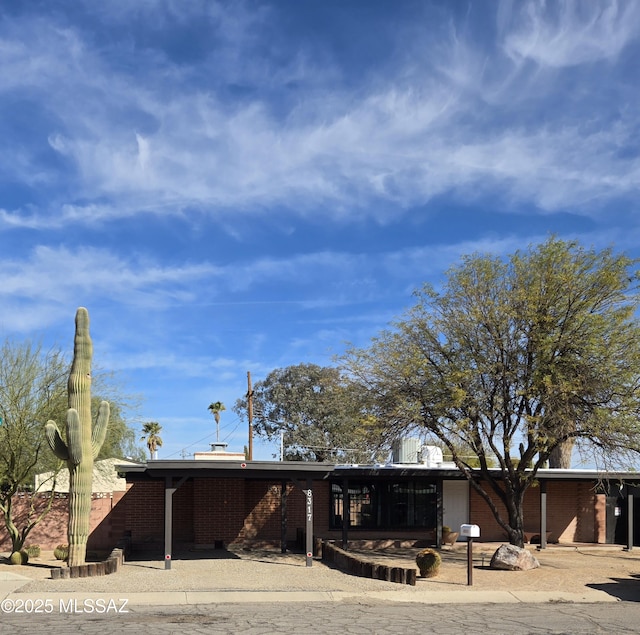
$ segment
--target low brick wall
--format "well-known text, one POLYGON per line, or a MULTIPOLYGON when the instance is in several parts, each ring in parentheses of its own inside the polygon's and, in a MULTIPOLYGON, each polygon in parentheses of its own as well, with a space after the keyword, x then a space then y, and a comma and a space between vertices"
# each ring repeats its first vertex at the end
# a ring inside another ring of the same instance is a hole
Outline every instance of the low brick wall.
POLYGON ((403 584, 416 585, 417 570, 415 568, 393 567, 376 563, 351 554, 332 543, 327 541, 322 541, 322 560, 333 564, 344 571, 353 575, 403 584))
POLYGON ((82 565, 52 569, 51 574, 51 579, 63 579, 92 577, 108 575, 117 572, 120 567, 124 564, 124 549, 117 548, 112 551, 107 559, 101 562, 89 563, 82 565))

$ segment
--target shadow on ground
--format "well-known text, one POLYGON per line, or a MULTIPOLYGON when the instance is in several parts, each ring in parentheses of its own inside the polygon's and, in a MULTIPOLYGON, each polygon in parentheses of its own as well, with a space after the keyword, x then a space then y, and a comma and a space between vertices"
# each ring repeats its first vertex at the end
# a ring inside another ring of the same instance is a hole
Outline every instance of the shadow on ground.
POLYGON ((44 563, 40 563, 34 562, 30 560, 28 563, 21 565, 12 565, 9 559, 10 558, 0 557, 0 564, 16 567, 16 571, 18 567, 27 567, 37 569, 45 569, 49 570, 61 567, 59 565, 51 565, 44 563))
MULTIPOLYGON (((172 553, 171 560, 204 560, 227 559, 239 559, 240 556, 226 549, 213 549, 207 549, 181 550, 172 553)), ((152 550, 136 550, 126 556, 127 563, 145 562, 156 561, 165 559, 163 553, 152 550)))
POLYGON ((626 578, 611 578, 611 583, 593 584, 586 584, 587 587, 604 592, 622 601, 635 602, 640 602, 640 575, 634 575, 632 579, 626 578))

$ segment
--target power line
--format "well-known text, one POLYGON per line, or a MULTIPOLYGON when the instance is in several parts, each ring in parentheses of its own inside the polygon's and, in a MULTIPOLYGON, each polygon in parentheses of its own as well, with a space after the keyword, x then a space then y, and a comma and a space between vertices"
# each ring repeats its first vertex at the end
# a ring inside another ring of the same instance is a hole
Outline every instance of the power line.
MULTIPOLYGON (((184 458, 183 454, 190 448, 198 444, 202 443, 206 441, 216 434, 216 431, 212 431, 211 433, 200 439, 195 441, 190 444, 171 454, 167 455, 167 459, 175 456, 179 454, 183 458, 184 458)), ((236 423, 235 427, 225 436, 225 441, 231 437, 238 429, 239 425, 243 421, 238 417, 231 422, 223 426, 223 430, 231 424, 236 423)))

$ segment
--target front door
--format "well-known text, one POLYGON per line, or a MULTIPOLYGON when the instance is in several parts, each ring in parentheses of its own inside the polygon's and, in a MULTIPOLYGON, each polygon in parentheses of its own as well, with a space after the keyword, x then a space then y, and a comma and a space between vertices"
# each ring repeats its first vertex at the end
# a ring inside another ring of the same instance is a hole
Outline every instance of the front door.
POLYGON ((465 524, 469 523, 469 485, 467 480, 445 480, 443 483, 443 524, 451 528, 452 531, 458 532, 461 524, 465 524))

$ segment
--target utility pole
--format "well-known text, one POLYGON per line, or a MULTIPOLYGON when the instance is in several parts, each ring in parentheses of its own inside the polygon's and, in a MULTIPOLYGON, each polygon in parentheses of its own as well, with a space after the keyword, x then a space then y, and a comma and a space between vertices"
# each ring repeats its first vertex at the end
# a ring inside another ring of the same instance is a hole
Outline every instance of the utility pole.
POLYGON ((251 375, 249 370, 247 373, 248 385, 247 400, 248 422, 249 427, 248 434, 249 435, 248 442, 248 460, 253 460, 253 429, 252 425, 253 415, 253 394, 251 380, 251 375))

